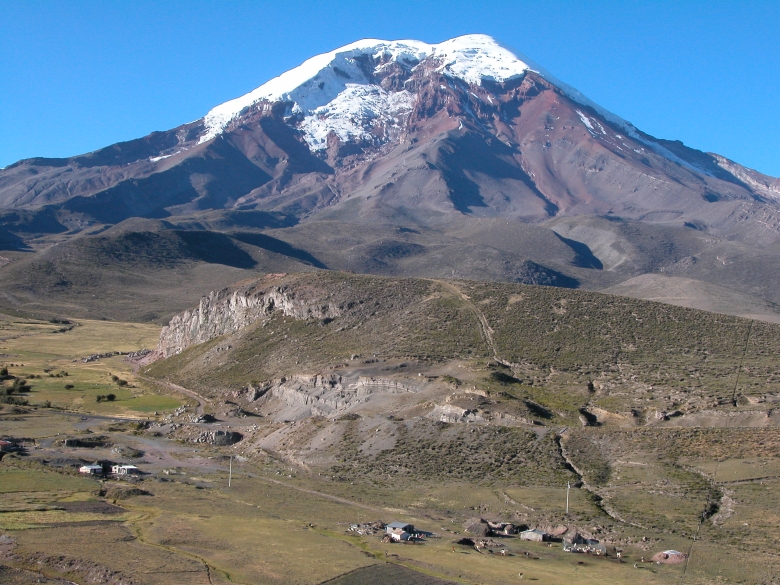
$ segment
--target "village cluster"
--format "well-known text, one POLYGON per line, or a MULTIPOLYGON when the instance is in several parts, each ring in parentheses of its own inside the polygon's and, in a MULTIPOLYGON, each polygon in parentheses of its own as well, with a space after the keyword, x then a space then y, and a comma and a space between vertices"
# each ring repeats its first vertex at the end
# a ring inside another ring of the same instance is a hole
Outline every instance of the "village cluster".
MULTIPOLYGON (((600 557, 611 557, 621 562, 623 549, 610 547, 596 539, 584 537, 574 527, 560 526, 547 531, 538 528, 518 527, 512 523, 487 520, 480 518, 471 518, 464 525, 467 536, 460 536, 452 541, 452 544, 472 548, 479 552, 496 553, 502 556, 512 555, 506 543, 491 537, 501 538, 508 537, 521 541, 544 543, 551 547, 555 543, 560 543, 564 552, 584 554, 600 557)), ((348 532, 363 536, 377 535, 385 543, 418 544, 430 538, 440 538, 436 534, 419 530, 409 523, 395 521, 387 524, 380 521, 350 524, 348 532)), ((644 563, 669 564, 684 562, 688 555, 675 550, 667 550, 654 555, 649 559, 641 558, 640 562, 634 564, 635 568, 641 568, 644 563)), ((527 557, 540 558, 532 552, 523 550, 513 554, 523 554, 527 557)), ((444 532, 454 532, 446 528, 441 527, 444 532)), ((451 551, 456 552, 454 545, 451 551)))
MULTIPOLYGON (((585 554, 617 559, 620 563, 623 551, 619 548, 608 546, 596 539, 582 535, 575 527, 563 525, 545 529, 478 517, 472 517, 463 524, 465 535, 442 526, 442 531, 457 535, 452 544, 471 548, 480 553, 496 553, 502 556, 510 556, 514 554, 523 554, 528 557, 541 558, 534 553, 524 550, 511 552, 504 539, 516 539, 521 541, 552 544, 560 543, 564 552, 585 554)), ((432 538, 441 538, 437 534, 418 529, 411 523, 394 521, 386 524, 381 521, 350 524, 348 532, 362 536, 378 536, 383 543, 418 544, 432 538)), ((137 466, 104 460, 82 465, 78 469, 79 473, 92 476, 132 479, 144 474, 137 466)), ((644 563, 670 564, 685 562, 687 555, 675 550, 668 550, 657 553, 647 560, 643 557, 634 566, 641 569, 644 563)), ((24 450, 26 445, 23 439, 0 438, 0 459, 7 453, 24 450)), ((63 444, 67 446, 85 446, 83 439, 64 439, 63 444)), ((454 545, 451 552, 457 552, 454 545)), ((167 475, 171 470, 163 470, 167 475)))

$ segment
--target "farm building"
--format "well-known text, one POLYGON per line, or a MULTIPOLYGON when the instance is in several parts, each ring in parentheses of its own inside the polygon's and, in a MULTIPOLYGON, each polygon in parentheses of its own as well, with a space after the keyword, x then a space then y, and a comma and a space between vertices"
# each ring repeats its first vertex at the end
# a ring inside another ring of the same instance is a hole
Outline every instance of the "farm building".
POLYGON ((414 526, 410 524, 406 523, 398 522, 392 522, 386 526, 386 532, 391 533, 397 529, 406 532, 410 534, 414 532, 414 526))
POLYGON ((8 452, 12 451, 14 447, 14 443, 10 441, 4 440, 0 440, 0 452, 8 452))
POLYGON ((79 473, 91 475, 100 475, 103 473, 103 469, 102 465, 96 464, 89 465, 84 465, 79 468, 79 473))
POLYGON ((543 542, 549 540, 549 535, 543 531, 538 529, 531 529, 520 532, 519 536, 520 540, 529 541, 543 542))
POLYGON ((388 532, 392 540, 397 542, 410 540, 411 536, 409 532, 406 531, 399 528, 395 528, 388 532))
POLYGON ((111 469, 111 474, 122 475, 133 475, 140 474, 140 470, 136 466, 132 465, 113 465, 111 469))

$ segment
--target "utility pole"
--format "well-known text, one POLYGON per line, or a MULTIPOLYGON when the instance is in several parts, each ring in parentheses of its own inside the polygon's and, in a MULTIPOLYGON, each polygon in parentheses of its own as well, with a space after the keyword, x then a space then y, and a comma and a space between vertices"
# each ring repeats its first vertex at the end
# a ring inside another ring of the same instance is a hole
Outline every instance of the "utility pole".
MULTIPOLYGON (((229 480, 228 487, 231 487, 232 479, 232 455, 230 456, 229 473, 229 480)), ((567 513, 568 511, 568 503, 567 505, 567 513)))
POLYGON ((566 503, 566 515, 570 514, 569 513, 569 500, 570 482, 567 481, 566 503))

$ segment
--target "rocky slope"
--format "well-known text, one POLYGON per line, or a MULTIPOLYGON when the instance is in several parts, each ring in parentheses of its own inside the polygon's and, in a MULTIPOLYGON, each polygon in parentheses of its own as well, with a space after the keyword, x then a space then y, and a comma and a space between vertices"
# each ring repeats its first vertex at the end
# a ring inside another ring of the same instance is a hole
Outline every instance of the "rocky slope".
POLYGON ((606 295, 546 287, 370 277, 333 273, 315 273, 307 275, 272 275, 208 295, 196 308, 174 317, 162 333, 149 372, 214 396, 233 396, 242 407, 279 420, 371 412, 411 413, 445 422, 492 422, 499 425, 554 424, 626 426, 659 425, 697 426, 702 417, 726 424, 735 417, 752 422, 746 426, 774 426, 774 404, 780 400, 780 389, 770 358, 780 346, 779 326, 606 295))

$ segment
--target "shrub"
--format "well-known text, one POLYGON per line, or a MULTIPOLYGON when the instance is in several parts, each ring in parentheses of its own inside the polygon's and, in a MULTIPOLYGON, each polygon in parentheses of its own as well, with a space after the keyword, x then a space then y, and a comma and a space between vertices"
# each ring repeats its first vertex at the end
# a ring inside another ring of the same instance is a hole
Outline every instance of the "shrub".
POLYGON ((67 384, 65 384, 64 387, 67 390, 69 390, 74 388, 74 385, 69 383, 67 384))
POLYGON ((96 398, 96 402, 100 403, 107 399, 105 395, 97 395, 96 398))
POLYGON ((4 378, 8 376, 8 369, 6 366, 2 366, 4 367, 0 368, 0 379, 4 378))
POLYGON ((14 380, 12 387, 15 392, 26 392, 30 390, 31 386, 25 383, 24 379, 18 378, 14 380))
POLYGON ((116 382, 118 386, 124 386, 128 385, 128 382, 125 380, 120 379, 116 381, 116 382))
POLYGON ((116 399, 116 395, 112 393, 110 393, 106 395, 105 398, 107 401, 112 402, 116 399))
POLYGON ((26 398, 15 396, 10 396, 0 396, 0 404, 20 405, 19 406, 29 404, 26 398))
POLYGON ((494 381, 504 384, 510 384, 519 383, 518 379, 510 375, 499 371, 495 371, 490 373, 490 378, 494 381))

